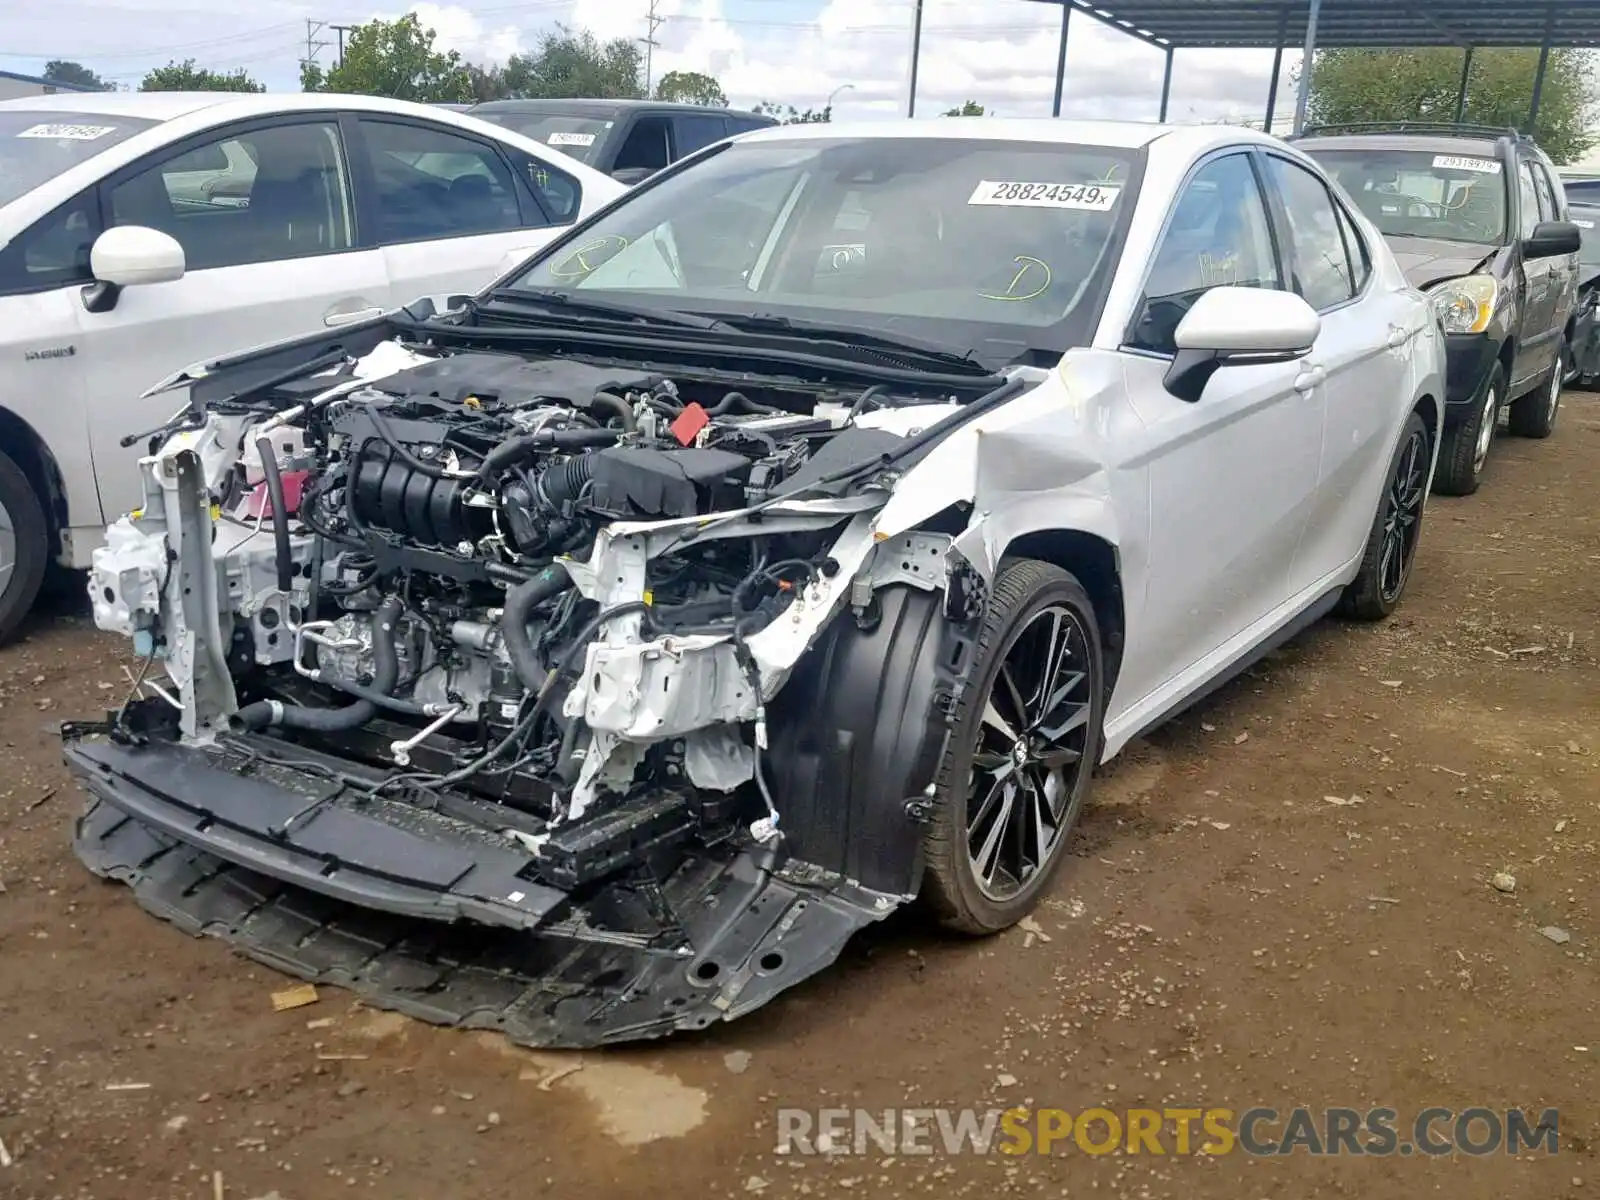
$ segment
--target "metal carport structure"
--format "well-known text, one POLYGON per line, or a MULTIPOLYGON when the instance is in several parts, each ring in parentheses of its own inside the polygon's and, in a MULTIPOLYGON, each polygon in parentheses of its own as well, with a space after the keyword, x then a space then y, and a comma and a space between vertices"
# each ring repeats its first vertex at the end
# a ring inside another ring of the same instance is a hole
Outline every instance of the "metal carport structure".
MULTIPOLYGON (((1465 104, 1473 54, 1477 48, 1541 48, 1530 104, 1528 129, 1537 117, 1549 52, 1556 48, 1600 46, 1600 0, 1101 0, 1029 0, 1061 7, 1061 29, 1052 115, 1059 116, 1066 79, 1066 49, 1071 22, 1075 12, 1143 42, 1166 54, 1159 119, 1165 120, 1171 95, 1174 54, 1181 49, 1270 49, 1275 51, 1264 126, 1270 132, 1276 108, 1284 48, 1303 48, 1307 62, 1318 48, 1390 48, 1455 47, 1463 50, 1463 66, 1457 104, 1458 120, 1465 104)), ((924 0, 914 0, 907 115, 914 115, 924 0)), ((1304 124, 1310 72, 1301 71, 1293 126, 1297 133, 1304 124)))

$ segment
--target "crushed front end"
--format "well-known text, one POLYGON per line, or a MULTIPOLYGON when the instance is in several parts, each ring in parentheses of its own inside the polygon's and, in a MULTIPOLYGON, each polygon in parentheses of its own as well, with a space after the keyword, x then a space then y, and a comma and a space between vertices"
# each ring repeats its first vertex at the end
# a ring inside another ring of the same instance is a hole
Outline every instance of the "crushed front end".
POLYGON ((66 727, 66 757, 92 799, 76 830, 76 852, 94 872, 129 884, 149 911, 290 973, 349 987, 369 1002, 442 1023, 498 1028, 527 1045, 582 1046, 658 1035, 741 1015, 831 963, 850 936, 916 894, 925 814, 984 584, 941 532, 884 532, 876 521, 903 467, 895 452, 983 392, 847 387, 787 378, 647 368, 591 359, 506 353, 391 335, 354 355, 255 383, 195 408, 151 445, 143 506, 111 528, 89 580, 98 625, 131 637, 141 669, 130 700, 104 721, 66 727))

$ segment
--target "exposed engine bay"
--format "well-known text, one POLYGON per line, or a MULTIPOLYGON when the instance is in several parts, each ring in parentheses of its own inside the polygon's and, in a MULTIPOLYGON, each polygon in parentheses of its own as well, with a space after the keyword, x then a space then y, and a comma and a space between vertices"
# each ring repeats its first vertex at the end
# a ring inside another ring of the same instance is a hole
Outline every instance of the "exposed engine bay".
POLYGON ((380 1002, 438 1020, 494 1025, 534 1045, 578 1045, 652 1035, 739 1014, 830 962, 846 938, 915 893, 918 835, 963 661, 962 627, 982 606, 984 581, 951 550, 953 532, 880 533, 874 522, 900 473, 986 393, 747 377, 736 386, 708 374, 394 340, 187 413, 150 443, 143 506, 110 528, 90 579, 97 625, 129 635, 144 668, 130 700, 103 725, 67 730, 69 760, 101 803, 79 826, 79 852, 95 869, 143 885, 146 903, 197 932, 218 932, 277 967, 351 985, 380 1002), (415 954, 387 922, 420 916, 435 938, 475 921, 478 950, 415 954), (304 951, 336 928, 366 948, 351 961, 304 951), (901 689, 889 714, 878 693, 885 683, 901 689))

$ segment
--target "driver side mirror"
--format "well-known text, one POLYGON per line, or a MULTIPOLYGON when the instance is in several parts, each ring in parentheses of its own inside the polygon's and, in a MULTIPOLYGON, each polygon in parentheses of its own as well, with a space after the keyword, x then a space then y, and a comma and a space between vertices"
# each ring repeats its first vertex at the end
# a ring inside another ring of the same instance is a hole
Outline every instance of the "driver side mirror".
POLYGON ((615 180, 628 186, 633 186, 645 180, 655 173, 655 169, 642 167, 616 169, 611 172, 611 177, 615 180))
POLYGON ((1177 326, 1174 337, 1176 353, 1163 381, 1169 393, 1190 403, 1199 400, 1211 376, 1224 367, 1290 362, 1309 354, 1320 332, 1320 317, 1303 298, 1292 292, 1249 287, 1219 286, 1202 294, 1177 326))
POLYGON ((175 281, 184 275, 186 268, 185 252, 178 241, 164 232, 143 226, 127 225, 107 229, 96 238, 90 252, 90 267, 96 282, 87 286, 83 293, 83 303, 89 312, 105 312, 114 307, 121 290, 126 287, 175 281))
POLYGON ((1570 221, 1545 221, 1537 224, 1532 233, 1523 243, 1523 254, 1526 259, 1542 259, 1578 253, 1581 247, 1581 232, 1578 226, 1570 221))

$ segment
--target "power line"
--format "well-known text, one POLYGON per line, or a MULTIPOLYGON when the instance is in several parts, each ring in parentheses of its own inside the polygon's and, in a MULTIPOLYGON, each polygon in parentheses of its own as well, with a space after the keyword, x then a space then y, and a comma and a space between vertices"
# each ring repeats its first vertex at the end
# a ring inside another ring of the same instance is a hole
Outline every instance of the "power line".
POLYGON ((294 22, 281 22, 265 27, 215 38, 186 43, 168 44, 131 50, 125 49, 107 52, 85 51, 81 48, 45 53, 8 51, 6 56, 15 58, 53 60, 58 59, 99 61, 103 60, 159 57, 181 51, 197 50, 244 42, 278 33, 298 23, 294 22))

